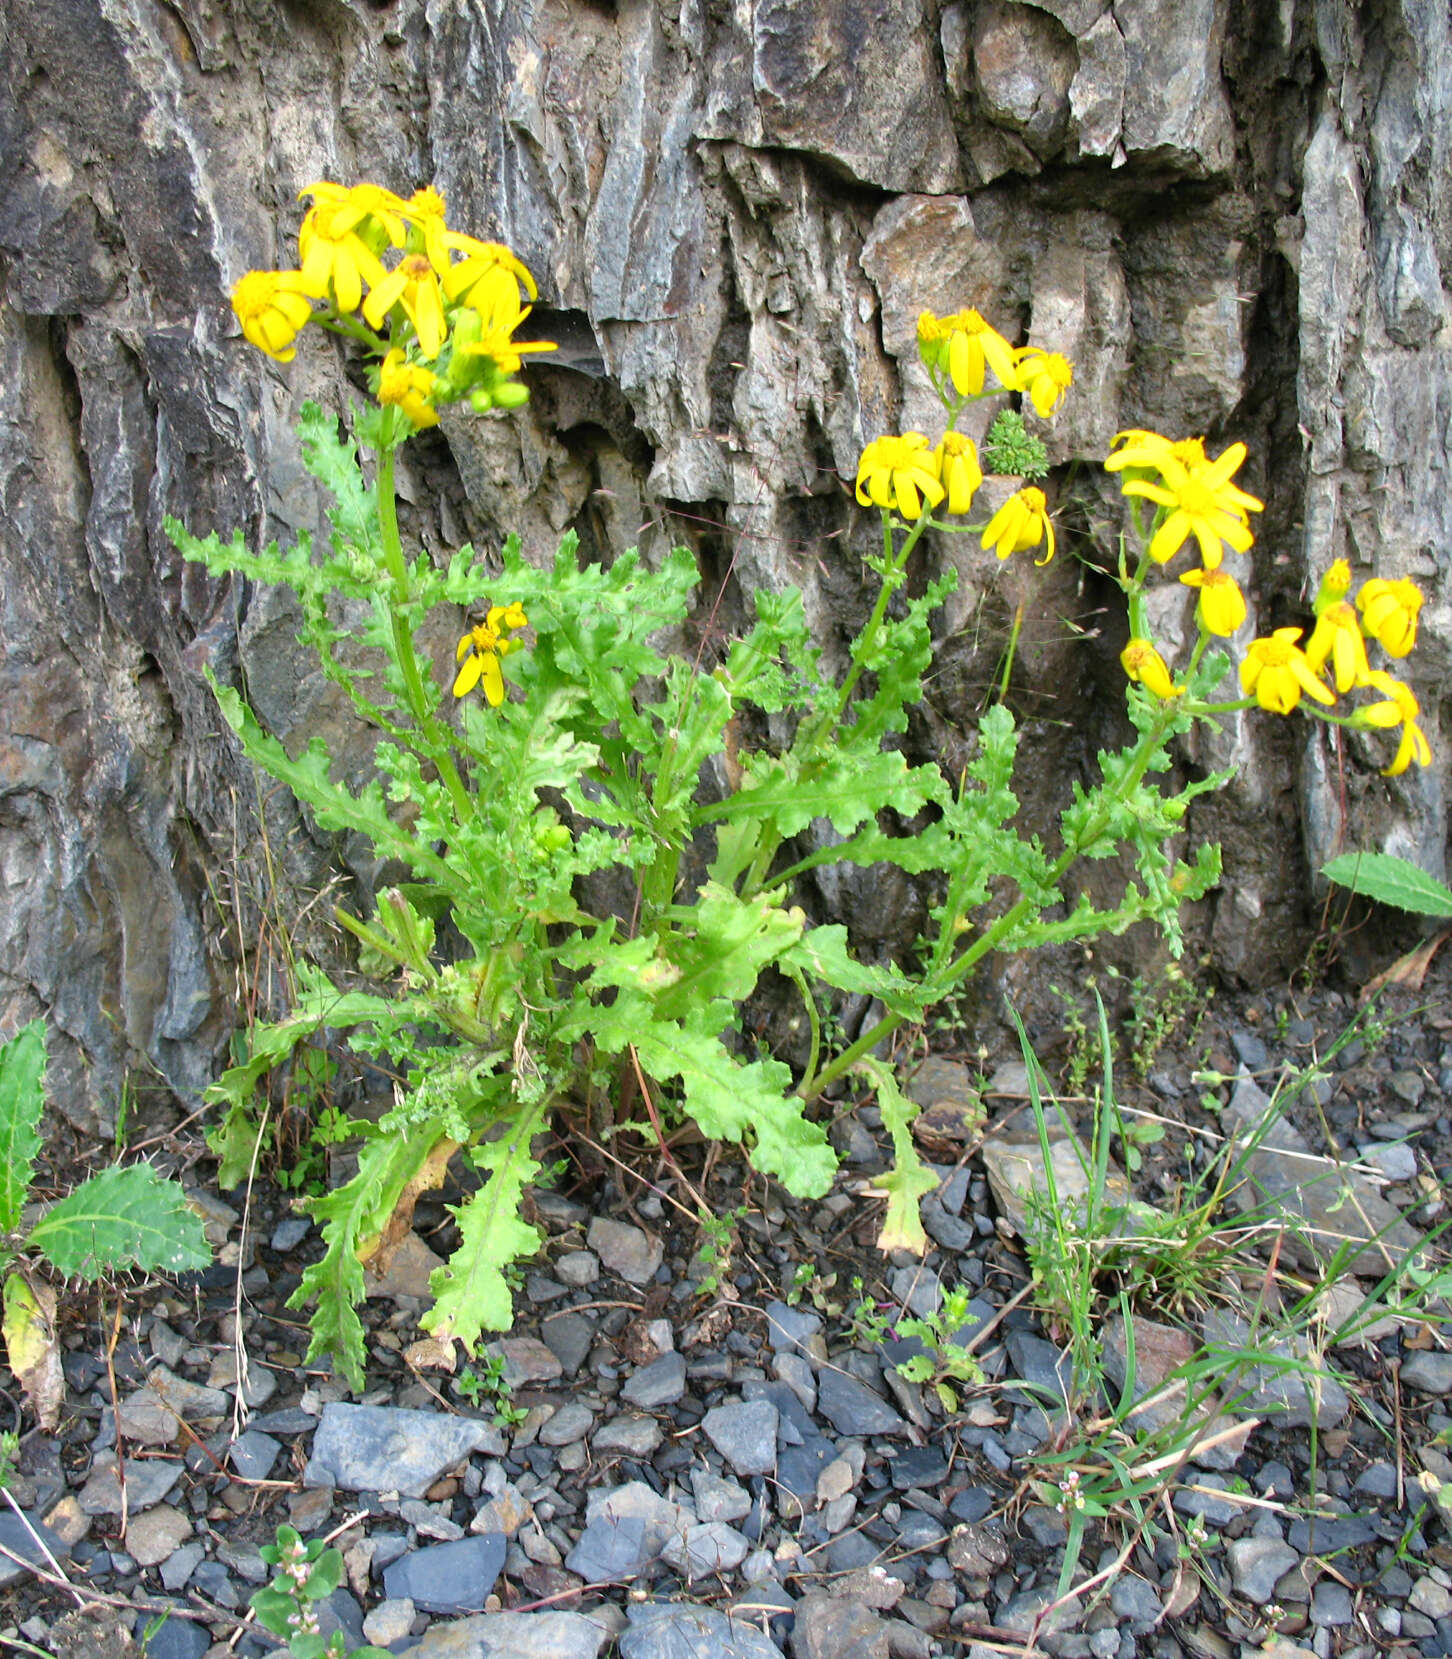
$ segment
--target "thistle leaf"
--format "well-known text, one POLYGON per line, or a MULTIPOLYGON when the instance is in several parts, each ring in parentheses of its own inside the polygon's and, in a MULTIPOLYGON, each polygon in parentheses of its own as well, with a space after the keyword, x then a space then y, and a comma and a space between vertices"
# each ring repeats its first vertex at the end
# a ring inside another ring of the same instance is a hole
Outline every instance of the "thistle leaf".
POLYGON ((0 1046, 0 1234, 14 1232, 20 1225, 21 1213, 41 1144, 37 1130, 44 1106, 44 1078, 46 1065, 45 1022, 38 1018, 22 1028, 10 1041, 0 1046))
POLYGON ((93 1283, 106 1269, 137 1268, 147 1272, 177 1273, 207 1267, 211 1258, 200 1217, 189 1207, 184 1190, 175 1182, 162 1178, 148 1163, 112 1166, 94 1175, 48 1211, 30 1232, 26 1244, 39 1250, 61 1274, 93 1283))
POLYGON ((1396 855, 1376 853, 1349 853, 1334 859, 1323 866, 1321 872, 1327 879, 1375 901, 1430 918, 1452 918, 1452 889, 1409 861, 1396 855))

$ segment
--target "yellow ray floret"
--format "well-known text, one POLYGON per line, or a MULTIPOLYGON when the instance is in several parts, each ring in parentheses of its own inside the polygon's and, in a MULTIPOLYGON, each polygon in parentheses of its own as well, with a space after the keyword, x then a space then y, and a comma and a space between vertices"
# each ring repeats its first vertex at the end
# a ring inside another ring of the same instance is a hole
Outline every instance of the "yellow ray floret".
POLYGON ((1180 575, 1181 582, 1198 590, 1197 618, 1204 631, 1217 637, 1228 638, 1235 634, 1246 620, 1247 610, 1245 599, 1240 587, 1229 573, 1221 569, 1200 569, 1180 575))
POLYGON ((246 340, 279 362, 291 362, 296 354, 292 343, 313 314, 310 292, 301 272, 252 271, 244 275, 232 290, 232 304, 246 340))
POLYGON ((1047 549, 1037 564, 1045 565, 1053 558, 1056 548, 1054 525, 1048 514, 1045 492, 1030 485, 1011 495, 990 520, 981 537, 982 548, 994 551, 1000 560, 1008 558, 1013 553, 1030 549, 1044 543, 1047 549))
POLYGON ((860 505, 897 510, 905 520, 916 520, 924 509, 924 499, 929 507, 939 505, 946 493, 934 465, 934 455, 924 434, 910 431, 901 435, 887 435, 874 440, 866 446, 860 459, 856 482, 856 497, 860 505))
POLYGON ((1033 347, 1023 347, 1015 353, 1015 376, 1020 390, 1028 395, 1037 415, 1046 419, 1054 410, 1072 383, 1072 365, 1062 354, 1049 352, 1033 347))
POLYGON ((1343 693, 1364 682, 1370 670, 1361 627, 1354 607, 1343 599, 1328 604, 1319 615, 1305 649, 1306 658, 1313 673, 1320 675, 1329 659, 1334 668, 1334 682, 1338 692, 1343 693))
POLYGON ((1356 604, 1363 617, 1367 633, 1377 640, 1391 657, 1404 658, 1415 646, 1418 618, 1424 597, 1414 583, 1407 579, 1387 580, 1374 578, 1364 583, 1357 596, 1356 604))
POLYGON ((1288 714, 1299 704, 1303 692, 1327 707, 1335 703, 1334 696, 1312 671, 1303 652, 1296 646, 1303 630, 1297 627, 1276 629, 1272 636, 1253 641, 1240 665, 1239 676, 1243 693, 1254 696, 1261 707, 1272 713, 1288 714))
POLYGON ((1432 752, 1424 733, 1416 723, 1420 712, 1418 702, 1408 686, 1382 670, 1372 670, 1366 676, 1364 684, 1383 693, 1385 701, 1363 707, 1356 712, 1356 724, 1386 729, 1402 725, 1402 737, 1395 757, 1383 776, 1396 776, 1406 771, 1413 758, 1422 768, 1431 764, 1432 752))
POLYGON ((974 495, 984 480, 975 444, 972 439, 951 431, 945 433, 934 452, 934 465, 945 492, 945 511, 952 516, 969 512, 974 495))
MULTIPOLYGON (((1160 483, 1144 477, 1132 477, 1121 486, 1125 496, 1144 498, 1167 511, 1148 544, 1151 558, 1162 564, 1173 558, 1192 534, 1198 540, 1205 569, 1216 569, 1222 561, 1224 543, 1243 554, 1253 544, 1247 514, 1264 510, 1261 502, 1229 481, 1247 456, 1245 444, 1232 444, 1217 460, 1187 464, 1169 449, 1152 462, 1160 474, 1160 483)), ((1118 459, 1127 466, 1122 451, 1118 459)))
POLYGON ((1183 695, 1183 688, 1175 685, 1167 665, 1160 654, 1150 641, 1133 637, 1121 653, 1121 664, 1130 680, 1142 684, 1155 696, 1164 701, 1183 695))

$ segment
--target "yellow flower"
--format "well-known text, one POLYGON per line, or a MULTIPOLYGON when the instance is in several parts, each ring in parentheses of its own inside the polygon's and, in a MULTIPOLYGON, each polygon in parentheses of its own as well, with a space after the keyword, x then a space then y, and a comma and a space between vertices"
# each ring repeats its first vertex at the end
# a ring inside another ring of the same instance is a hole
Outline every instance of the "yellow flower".
POLYGON ((1160 464, 1166 457, 1187 467, 1207 464, 1202 439, 1170 440, 1156 433, 1142 429, 1128 429, 1115 434, 1114 444, 1123 446, 1113 451, 1104 464, 1107 471, 1136 470, 1160 470, 1160 464))
POLYGON ((246 340, 279 362, 290 362, 296 355, 292 342, 314 313, 304 277, 300 272, 253 271, 244 275, 232 290, 232 304, 246 340))
POLYGON ((1391 728, 1400 724, 1403 729, 1399 748, 1391 764, 1381 775, 1396 776, 1406 771, 1413 757, 1423 767, 1431 765, 1432 753, 1428 741, 1416 722, 1420 712, 1418 702, 1408 686, 1383 671, 1373 670, 1368 673, 1363 683, 1382 692, 1388 700, 1357 709, 1355 717, 1356 724, 1380 728, 1391 728))
POLYGON ((1242 689, 1246 695, 1253 694, 1260 706, 1270 712, 1288 714, 1297 706, 1303 692, 1325 705, 1333 705, 1335 697, 1312 672, 1304 654, 1295 643, 1302 634, 1301 628, 1287 627, 1275 630, 1272 636, 1253 641, 1240 665, 1239 676, 1242 689))
POLYGON ((1121 663, 1129 679, 1142 684, 1156 697, 1166 700, 1182 695, 1184 688, 1175 686, 1168 668, 1160 654, 1150 641, 1133 637, 1121 654, 1121 663))
POLYGON ((453 696, 463 698, 477 685, 482 683, 486 700, 492 708, 499 706, 504 699, 504 686, 499 659, 520 646, 521 642, 508 637, 509 631, 527 626, 527 618, 521 604, 515 602, 507 606, 494 606, 489 609, 485 622, 475 626, 459 640, 455 659, 461 664, 453 686, 453 696))
POLYGON ((364 282, 371 289, 388 275, 378 256, 385 246, 401 247, 405 239, 404 204, 396 195, 376 185, 366 183, 347 188, 323 180, 300 191, 300 196, 312 196, 315 202, 304 218, 298 237, 302 269, 309 293, 324 299, 331 288, 339 312, 355 312, 361 301, 364 282))
POLYGON ((400 305, 413 326, 421 354, 427 359, 436 358, 447 336, 443 294, 437 273, 426 254, 408 254, 396 268, 373 286, 363 306, 363 315, 373 329, 380 329, 394 305, 400 305))
POLYGON ((1180 581, 1199 590, 1197 615, 1200 627, 1209 634, 1224 638, 1232 637, 1245 622, 1247 611, 1244 597, 1237 583, 1229 573, 1219 569, 1207 570, 1200 569, 1181 575, 1180 581))
POLYGON ((1363 616, 1367 633, 1376 639, 1393 659, 1406 657, 1415 645, 1418 616, 1423 600, 1420 590, 1409 580, 1369 579, 1360 590, 1355 603, 1363 616))
POLYGON ((934 455, 924 434, 911 431, 900 436, 888 435, 875 439, 866 446, 860 459, 856 482, 856 498, 862 506, 872 504, 884 509, 896 508, 905 520, 916 520, 923 511, 923 497, 931 507, 942 501, 946 492, 934 467, 934 455))
POLYGON ((404 206, 404 211, 415 226, 416 236, 411 245, 420 245, 436 271, 446 272, 450 264, 449 256, 450 236, 445 223, 446 204, 441 194, 430 185, 417 190, 404 206))
POLYGON ((537 298, 537 286, 529 270, 506 245, 478 240, 451 232, 447 238, 449 247, 465 255, 444 274, 445 292, 450 300, 462 301, 485 314, 507 315, 511 303, 516 323, 522 304, 519 293, 521 286, 531 300, 537 298))
POLYGON ((1312 671, 1320 675, 1328 659, 1333 663, 1336 689, 1343 694, 1363 682, 1370 671, 1360 624, 1353 606, 1343 599, 1330 604, 1320 612, 1304 653, 1312 671))
POLYGON ((947 375, 959 397, 978 396, 984 390, 985 370, 990 368, 1006 390, 1018 390, 1014 348, 972 308, 940 318, 929 311, 921 312, 918 322, 919 355, 936 383, 947 375))
POLYGON ((992 549, 1000 560, 1008 558, 1012 553, 1046 543, 1046 553, 1036 563, 1043 566, 1053 558, 1056 546, 1054 526, 1047 513, 1045 495, 1040 489, 1030 486, 1020 490, 1010 497, 994 515, 981 536, 981 545, 986 549, 992 549))
POLYGON ((1020 390, 1028 394, 1035 410, 1040 417, 1047 418, 1053 411, 1072 382, 1072 364, 1060 353, 1050 353, 1034 347, 1023 347, 1015 353, 1015 376, 1020 390))
POLYGON ((427 368, 407 362, 401 349, 395 348, 389 351, 382 362, 377 395, 381 404, 400 406, 416 427, 423 428, 437 425, 439 418, 429 400, 435 387, 435 377, 427 368))
POLYGON ((1314 603, 1314 612, 1318 616, 1329 606, 1345 598, 1351 586, 1351 574, 1348 562, 1344 558, 1334 561, 1321 580, 1314 603))
MULTIPOLYGON (((1169 446, 1152 463, 1159 472, 1162 483, 1135 476, 1122 485, 1124 495, 1143 498, 1170 510, 1150 540, 1149 555, 1162 565, 1174 556, 1192 533, 1199 542, 1205 569, 1217 569, 1223 556, 1222 543, 1228 543, 1236 552, 1247 552, 1253 541, 1246 514, 1261 511, 1264 504, 1229 481, 1248 454, 1244 443, 1232 444, 1216 461, 1186 461, 1169 446)), ((1127 466, 1126 453, 1134 453, 1133 444, 1112 459, 1127 466)))
POLYGON ((942 438, 934 454, 934 466, 946 493, 946 511, 953 515, 963 514, 969 511, 974 494, 983 482, 983 475, 974 441, 950 430, 942 438))

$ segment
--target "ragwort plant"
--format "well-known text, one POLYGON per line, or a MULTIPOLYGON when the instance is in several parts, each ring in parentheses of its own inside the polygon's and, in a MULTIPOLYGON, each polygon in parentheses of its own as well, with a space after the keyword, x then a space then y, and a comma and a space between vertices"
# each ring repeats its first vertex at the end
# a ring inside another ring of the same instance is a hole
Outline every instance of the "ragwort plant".
MULTIPOLYGON (((512 250, 450 229, 440 195, 321 183, 309 188, 296 271, 247 273, 232 294, 245 337, 282 364, 309 323, 341 336, 366 359, 374 401, 341 433, 336 415, 308 406, 300 426, 305 461, 330 496, 330 545, 262 549, 167 525, 181 552, 212 570, 292 587, 302 608, 301 637, 377 736, 374 779, 355 789, 334 775, 321 742, 294 754, 267 732, 237 688, 213 683, 220 708, 250 757, 306 804, 324 829, 359 833, 410 872, 361 915, 338 910, 373 984, 349 987, 302 963, 292 1012, 253 1033, 251 1054, 213 1087, 233 1145, 252 1122, 254 1088, 301 1043, 332 1030, 403 1078, 395 1106, 364 1144, 356 1178, 311 1203, 327 1244, 293 1301, 314 1304, 311 1359, 328 1353, 355 1383, 361 1378, 363 1269, 407 1231, 414 1201, 462 1151, 483 1183, 456 1211, 460 1244, 434 1278, 426 1327, 468 1345, 512 1319, 505 1267, 540 1243, 519 1205, 540 1167, 531 1145, 552 1107, 638 1076, 711 1139, 743 1143, 756 1167, 805 1197, 826 1191, 837 1164, 812 1103, 851 1075, 876 1088, 896 1151, 881 1244, 925 1248, 916 1202, 933 1180, 914 1155, 908 1104, 872 1051, 959 988, 987 956, 1156 923, 1178 953, 1180 905, 1212 887, 1221 867, 1212 846, 1181 862, 1171 850, 1192 798, 1222 778, 1161 790, 1171 743, 1216 706, 1205 701, 1225 666, 1203 648, 1234 609, 1219 572, 1223 544, 1245 551, 1254 501, 1229 483, 1245 446, 1209 462, 1199 445, 1128 433, 1109 464, 1126 472, 1126 492, 1157 507, 1138 568, 1122 570, 1135 636, 1126 654, 1134 737, 1062 813, 1056 847, 1015 825, 1017 726, 1004 706, 981 717, 978 756, 958 779, 907 761, 897 745, 932 658, 931 620, 953 577, 907 597, 908 565, 927 532, 971 533, 1001 559, 1032 549, 1053 558, 1056 532, 1044 488, 1026 484, 984 524, 970 522, 983 465, 957 421, 978 399, 1020 397, 1048 418, 1073 379, 1065 358, 1030 345, 1018 349, 973 310, 919 319, 918 350, 945 410, 943 434, 884 434, 863 450, 855 499, 880 520, 876 599, 840 678, 827 673, 795 590, 754 594, 755 622, 709 670, 658 645, 686 615, 700 577, 690 553, 678 548, 653 570, 624 550, 606 567, 580 564, 573 535, 540 570, 508 539, 492 567, 466 546, 440 567, 403 549, 394 490, 397 449, 452 403, 503 419, 527 400, 521 360, 552 345, 518 339, 536 283, 512 250), (821 865, 882 863, 924 878, 936 897, 911 970, 859 961, 842 925, 812 925, 796 899, 802 878, 821 865), (1192 531, 1204 553, 1201 633, 1186 684, 1174 684, 1144 625, 1143 581, 1192 531), (740 1009, 769 968, 796 988, 811 1040, 802 1068, 743 1052, 740 1009), (1125 853, 1135 868, 1116 903, 1098 908, 1068 882, 1077 862, 1125 853), (422 649, 420 629, 438 607, 465 617, 451 685, 422 649), (833 1045, 833 1003, 844 994, 874 999, 882 1014, 853 1040, 833 1045), (588 907, 586 878, 608 872, 633 892, 622 914, 588 907), (788 739, 755 747, 744 735, 769 726, 788 739), (338 621, 340 598, 365 619, 357 629, 338 621)), ((1273 707, 1319 681, 1279 639, 1248 687, 1273 707)), ((1401 588, 1363 609, 1372 631, 1407 615, 1401 588)), ((1005 459, 1022 460, 1024 427, 1008 422, 1005 459)), ((1388 688, 1370 723, 1411 706, 1388 688)))

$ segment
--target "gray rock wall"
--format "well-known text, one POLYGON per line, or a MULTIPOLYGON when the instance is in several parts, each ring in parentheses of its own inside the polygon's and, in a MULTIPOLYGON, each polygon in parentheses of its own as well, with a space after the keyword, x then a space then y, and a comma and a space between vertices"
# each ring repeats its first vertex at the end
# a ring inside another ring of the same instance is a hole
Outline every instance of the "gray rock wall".
MULTIPOLYGON (((542 556, 572 524, 591 550, 692 543, 728 626, 744 585, 800 583, 825 641, 835 649, 858 614, 863 530, 846 487, 863 441, 933 416, 912 338, 917 310, 975 303, 1007 333, 1071 355, 1077 380, 1049 434, 1064 546, 1089 556, 1120 528, 1117 494, 1092 465, 1126 424, 1250 443, 1245 482, 1267 500, 1250 580, 1260 628, 1303 617, 1305 588, 1340 554, 1362 575, 1412 575, 1430 594, 1413 674, 1438 765, 1397 782, 1378 777, 1377 749, 1296 723, 1234 720, 1191 761, 1241 767, 1194 828, 1225 841, 1227 886, 1202 923, 1219 966, 1250 978, 1278 973, 1302 946, 1311 865, 1344 846, 1389 846, 1442 871, 1447 838, 1450 373, 1442 286, 1449 259, 1447 8, 1431 0, 665 0, 6 0, 0 47, 0 1028, 51 1011, 57 1104, 79 1125, 108 1123, 128 1066, 188 1098, 207 1081, 241 1007, 273 996, 284 930, 326 936, 327 885, 351 869, 249 773, 220 729, 199 669, 239 676, 277 731, 320 731, 361 766, 367 750, 295 648, 283 599, 221 585, 180 562, 159 528, 163 514, 262 538, 318 520, 290 426, 305 397, 337 405, 350 390, 342 358, 313 338, 284 371, 240 340, 226 291, 247 268, 292 263, 300 189, 321 177, 440 187, 460 228, 511 242, 541 279, 543 325, 565 348, 537 370, 527 418, 506 426, 457 415, 414 446, 403 472, 406 535, 435 548, 470 537, 486 550, 512 527, 542 556)), ((1042 819, 1120 719, 1119 620, 1102 578, 1067 555, 1043 572, 983 560, 960 538, 941 538, 962 576, 914 743, 959 764, 1018 604, 1026 609, 1012 698, 1031 735, 1025 811, 1042 819)), ((866 940, 892 944, 904 904, 878 884, 842 880, 827 895, 866 940)), ((1162 621, 1178 627, 1184 590, 1169 584, 1162 621)))

